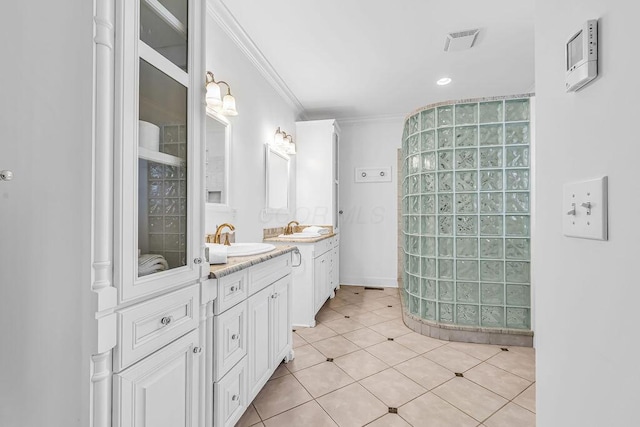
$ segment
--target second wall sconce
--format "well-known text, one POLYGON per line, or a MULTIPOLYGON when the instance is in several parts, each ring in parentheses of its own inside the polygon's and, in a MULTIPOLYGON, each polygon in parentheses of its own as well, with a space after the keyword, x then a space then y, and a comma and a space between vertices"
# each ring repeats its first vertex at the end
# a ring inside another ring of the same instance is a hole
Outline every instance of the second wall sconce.
POLYGON ((273 145, 283 152, 290 155, 296 155, 296 149, 295 144, 291 135, 283 131, 278 127, 274 135, 273 145))
POLYGON ((215 81, 213 73, 207 70, 206 77, 206 102, 209 107, 222 114, 228 116, 238 116, 235 99, 231 94, 230 87, 228 83, 224 81, 215 81), (227 94, 223 97, 221 97, 221 90, 220 85, 222 84, 226 85, 227 89, 227 94))

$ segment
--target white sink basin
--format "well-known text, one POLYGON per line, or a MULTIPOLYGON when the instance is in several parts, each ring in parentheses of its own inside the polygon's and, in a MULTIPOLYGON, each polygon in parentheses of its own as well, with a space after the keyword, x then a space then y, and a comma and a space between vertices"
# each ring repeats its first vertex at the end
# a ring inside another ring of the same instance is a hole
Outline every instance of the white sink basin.
POLYGON ((232 243, 227 249, 227 257, 234 257, 255 255, 268 252, 274 250, 275 246, 271 244, 267 243, 232 243))
POLYGON ((278 238, 287 239, 293 239, 297 240, 306 239, 311 239, 321 237, 321 235, 317 233, 310 233, 298 232, 300 233, 287 234, 289 235, 283 234, 279 235, 278 238))

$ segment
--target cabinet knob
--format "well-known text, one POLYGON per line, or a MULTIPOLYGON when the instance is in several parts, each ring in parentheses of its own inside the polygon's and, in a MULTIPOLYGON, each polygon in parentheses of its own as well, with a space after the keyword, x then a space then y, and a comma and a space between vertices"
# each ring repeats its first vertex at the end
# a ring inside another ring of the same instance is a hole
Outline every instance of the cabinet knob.
POLYGON ((202 352, 202 348, 197 346, 193 348, 193 352, 194 354, 198 354, 202 352))
POLYGON ((238 334, 232 334, 231 338, 232 340, 236 340, 239 339, 240 335, 238 334))
POLYGON ((202 262, 202 258, 198 257, 194 259, 194 263, 197 265, 201 264, 202 262))
POLYGON ((163 317, 160 322, 161 322, 161 324, 165 326, 169 325, 172 321, 173 320, 172 316, 165 316, 167 317, 163 317))
POLYGON ((231 286, 230 289, 231 292, 235 292, 237 290, 236 286, 231 286))
POLYGON ((239 396, 237 395, 233 395, 231 398, 232 401, 237 401, 239 398, 239 396))

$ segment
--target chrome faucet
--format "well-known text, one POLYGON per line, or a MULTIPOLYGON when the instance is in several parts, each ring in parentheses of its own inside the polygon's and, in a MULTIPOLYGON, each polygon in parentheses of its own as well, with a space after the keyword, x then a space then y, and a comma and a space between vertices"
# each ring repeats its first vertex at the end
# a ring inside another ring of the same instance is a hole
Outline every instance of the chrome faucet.
POLYGON ((299 226, 299 222, 295 221, 290 221, 287 225, 284 230, 284 234, 286 235, 290 235, 293 234, 293 224, 296 224, 294 225, 299 226))
MULTIPOLYGON (((229 228, 232 232, 236 229, 235 228, 232 224, 228 223, 224 223, 217 227, 214 237, 213 242, 213 243, 218 244, 220 244, 222 230, 225 228, 229 228)), ((229 246, 231 245, 229 241, 229 237, 228 232, 226 236, 225 235, 225 240, 224 245, 229 246)))

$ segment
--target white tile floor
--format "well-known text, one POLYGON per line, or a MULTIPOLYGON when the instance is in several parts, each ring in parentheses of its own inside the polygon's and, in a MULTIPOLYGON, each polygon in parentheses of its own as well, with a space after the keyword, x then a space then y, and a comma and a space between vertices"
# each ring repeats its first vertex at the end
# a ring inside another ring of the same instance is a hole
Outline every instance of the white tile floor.
POLYGON ((334 299, 328 301, 317 315, 318 324, 315 328, 299 329, 294 333, 295 361, 281 365, 247 410, 237 426, 292 426, 315 427, 328 426, 355 427, 367 425, 380 427, 413 426, 463 427, 468 426, 499 427, 535 427, 535 356, 532 348, 510 347, 504 349, 497 346, 442 341, 416 334, 402 323, 399 297, 396 289, 366 290, 362 287, 343 286, 334 299))

